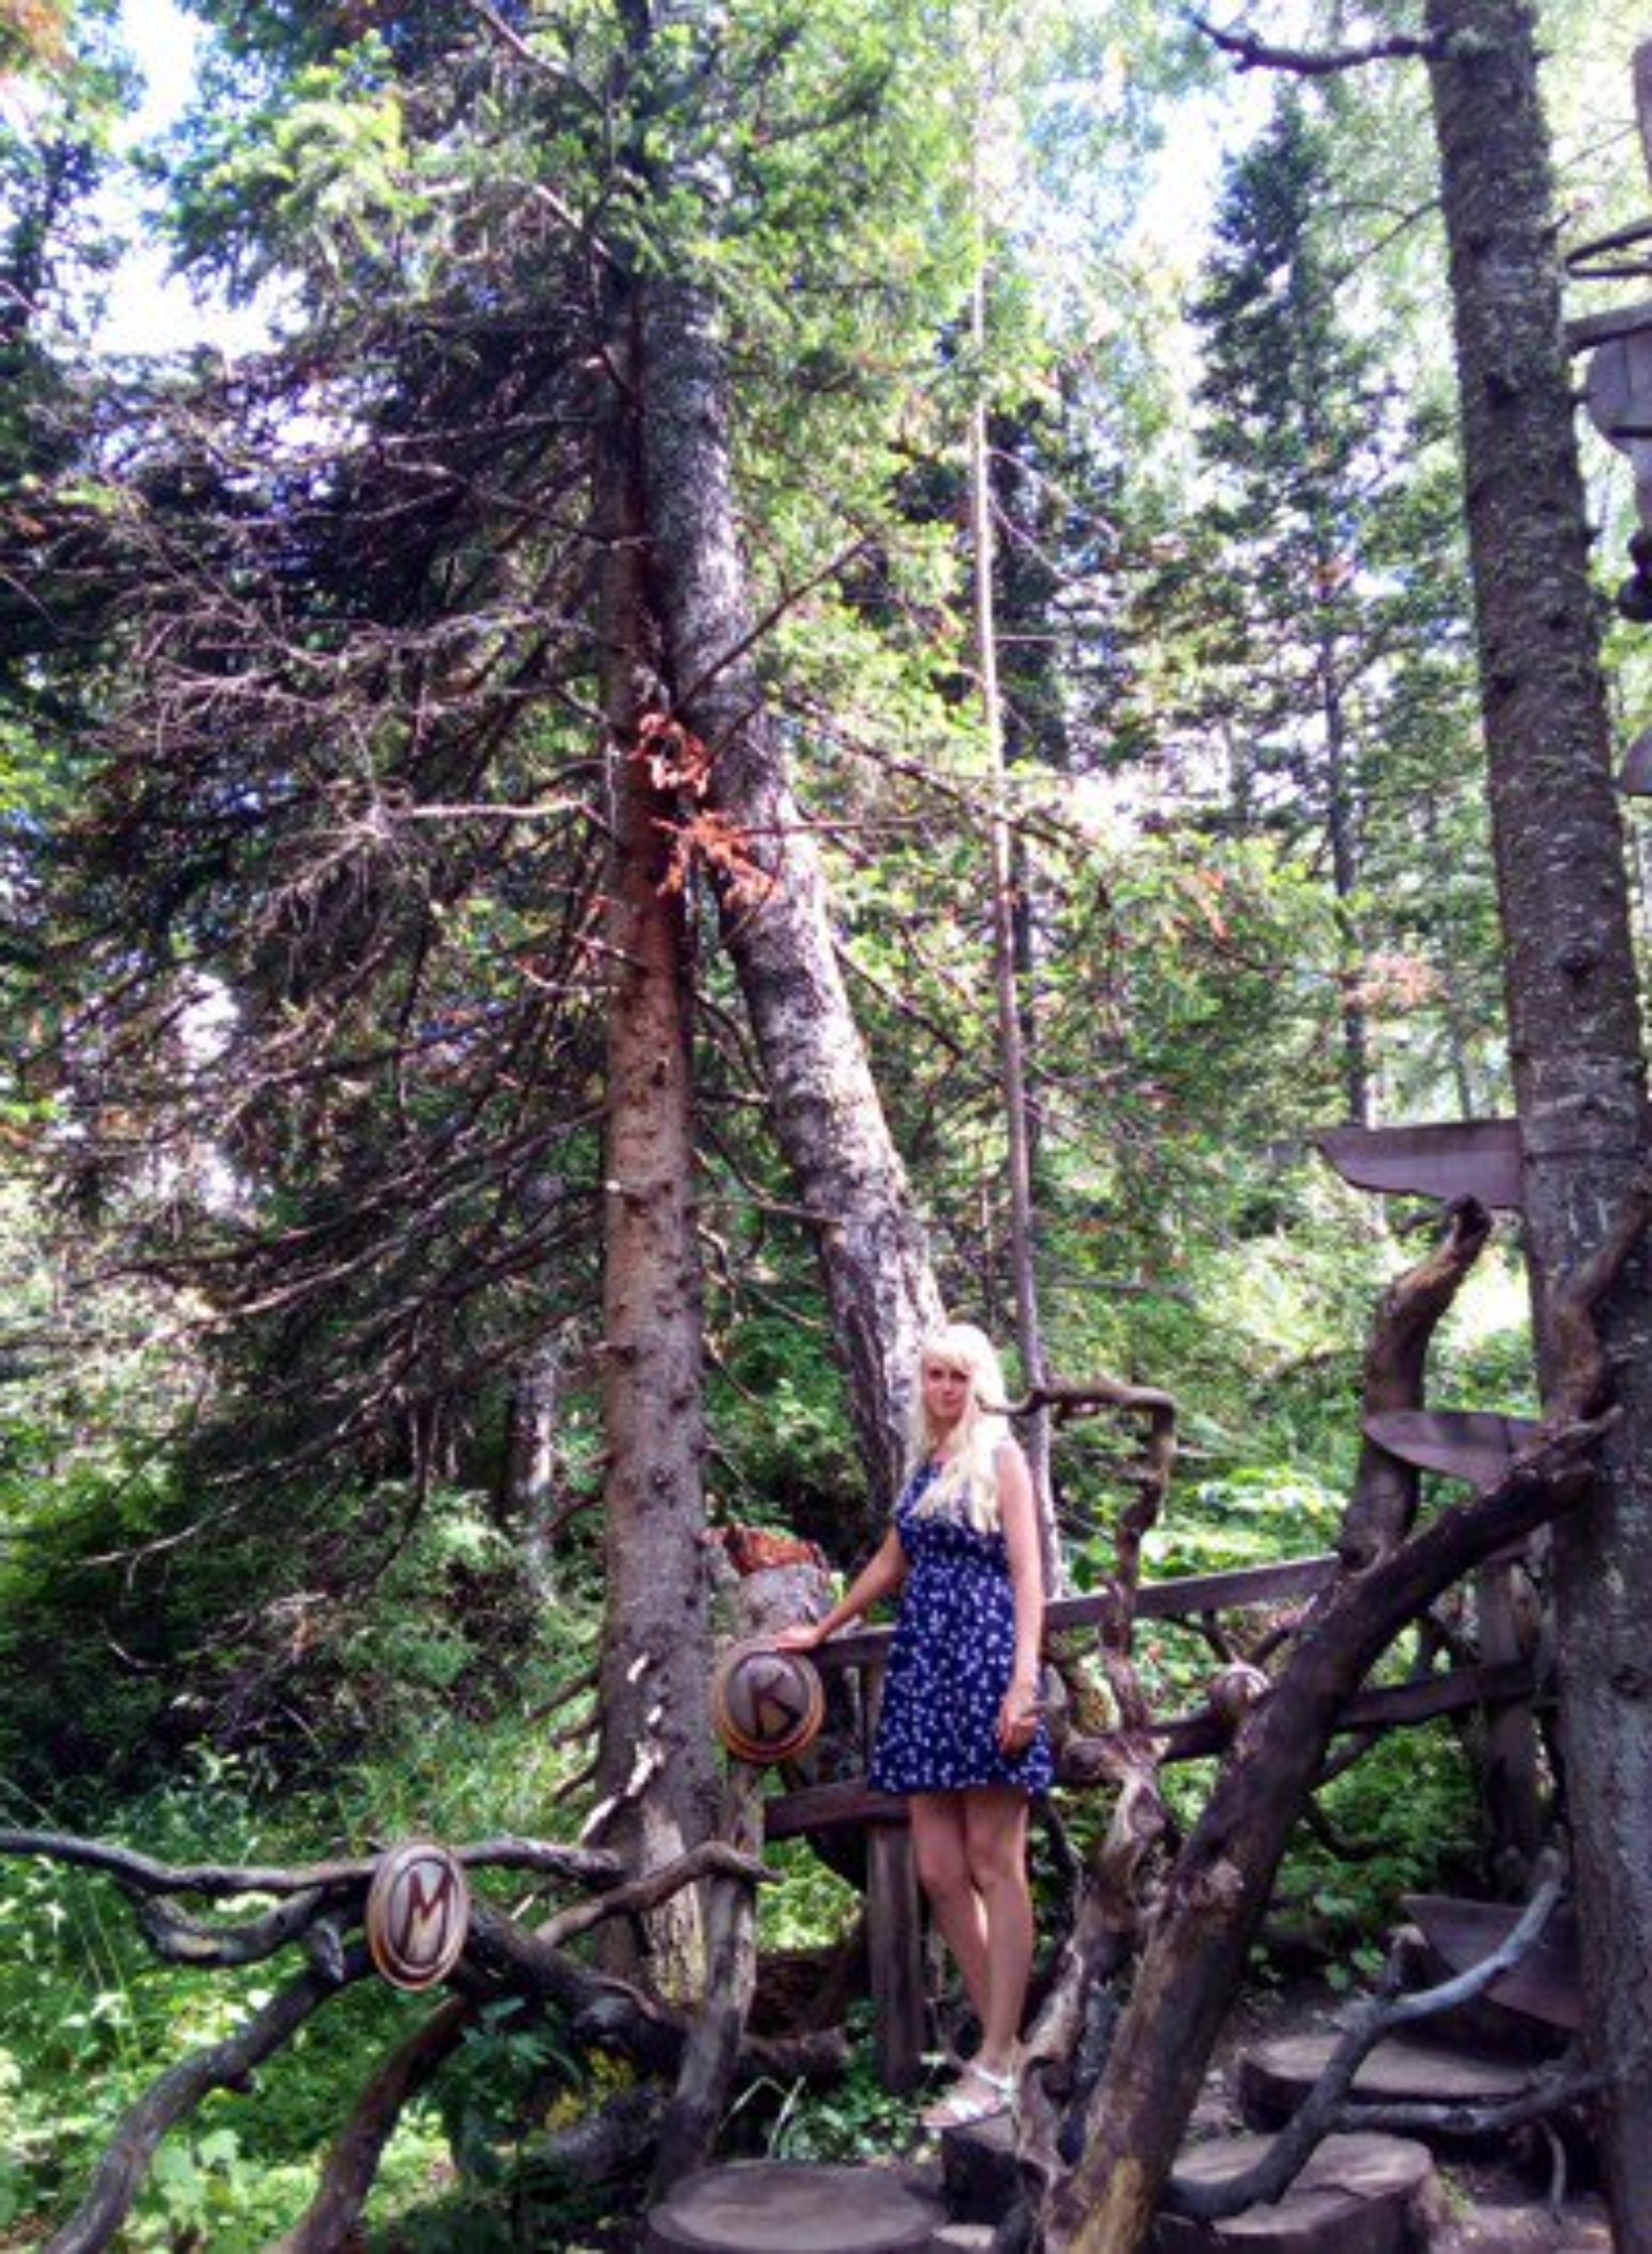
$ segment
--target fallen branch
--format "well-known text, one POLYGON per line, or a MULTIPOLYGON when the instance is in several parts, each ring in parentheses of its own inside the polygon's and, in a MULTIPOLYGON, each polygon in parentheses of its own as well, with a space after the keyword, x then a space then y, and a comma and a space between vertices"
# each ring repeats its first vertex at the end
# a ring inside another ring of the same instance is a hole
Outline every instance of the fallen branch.
POLYGON ((327 2155, 316 2196, 300 2221, 268 2250, 268 2254, 329 2254, 345 2244, 365 2208, 385 2148, 409 2100, 426 2086, 441 2064, 458 2048, 476 2016, 474 2005, 463 1997, 447 1998, 428 2019, 382 2061, 363 2089, 350 2118, 327 2155))
MULTIPOLYGON (((211 1863, 176 1866, 112 1843, 47 1831, 0 1830, 0 1855, 35 1856, 107 1872, 130 1891, 144 1896, 192 1893, 214 1900, 262 1894, 286 1896, 312 1891, 329 1895, 370 1885, 377 1867, 377 1856, 296 1866, 242 1866, 211 1863)), ((624 1876, 620 1858, 605 1851, 568 1847, 506 1835, 451 1851, 464 1866, 525 1870, 566 1881, 607 1887, 624 1876)))

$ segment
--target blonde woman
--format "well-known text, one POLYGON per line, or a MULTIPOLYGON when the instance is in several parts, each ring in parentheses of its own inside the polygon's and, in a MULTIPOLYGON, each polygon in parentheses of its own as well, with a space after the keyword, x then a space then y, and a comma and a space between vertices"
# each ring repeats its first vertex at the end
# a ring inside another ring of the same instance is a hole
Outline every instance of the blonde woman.
POLYGON ((858 1619, 879 1599, 903 1591, 869 1779, 876 1788, 907 1796, 916 1867, 937 1923, 956 1960, 983 2033, 979 2048, 951 2090, 923 2118, 932 2130, 962 2125, 1004 2110, 1013 2092, 1015 2049, 1032 1952, 1033 1919, 1026 1864, 1028 1797, 1048 1788, 1054 1767, 1038 1698, 1043 1587, 1034 1498, 1026 1460, 1007 1428, 1002 1370, 991 1343, 976 1326, 956 1323, 933 1334, 922 1347, 908 1475, 884 1543, 840 1602, 818 1623, 786 1629, 776 1642, 804 1651, 858 1619))

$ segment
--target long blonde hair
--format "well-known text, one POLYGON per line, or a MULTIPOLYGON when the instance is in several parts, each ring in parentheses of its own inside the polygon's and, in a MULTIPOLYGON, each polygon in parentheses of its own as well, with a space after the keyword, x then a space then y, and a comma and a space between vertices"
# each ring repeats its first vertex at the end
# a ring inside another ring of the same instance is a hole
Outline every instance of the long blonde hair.
POLYGON ((916 1507, 921 1515, 940 1514, 962 1517, 980 1534, 998 1533, 1001 1524, 996 1453, 1011 1432, 1004 1413, 1005 1383, 998 1353, 984 1333, 970 1323, 948 1323, 926 1337, 920 1348, 909 1445, 908 1479, 925 1463, 939 1456, 942 1467, 916 1507), (925 1405, 922 1374, 925 1364, 937 1362, 968 1376, 971 1384, 962 1416, 948 1435, 937 1432, 932 1426, 925 1405))

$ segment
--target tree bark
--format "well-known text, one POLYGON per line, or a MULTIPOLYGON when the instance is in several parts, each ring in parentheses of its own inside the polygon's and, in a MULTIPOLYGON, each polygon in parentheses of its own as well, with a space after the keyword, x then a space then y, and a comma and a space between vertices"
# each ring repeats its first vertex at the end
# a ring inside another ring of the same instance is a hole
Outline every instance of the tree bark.
MULTIPOLYGON (((989 420, 985 397, 978 395, 971 404, 969 429, 970 515, 977 686, 988 753, 991 802, 988 824, 991 882, 994 980, 998 1021, 999 1078, 1004 1103, 1010 1216, 1010 1264, 1017 1342, 1026 1388, 1036 1390, 1047 1382, 1037 1275, 1033 1181, 1024 1031, 1030 1015, 1019 976, 1013 841, 1006 808, 1007 771, 999 666, 995 574, 998 544, 994 526, 989 420)), ((971 220, 974 238, 970 332, 980 382, 984 382, 988 345, 984 159, 988 128, 985 58, 976 58, 976 109, 972 136, 971 220)), ((1046 1592, 1059 1595, 1066 1585, 1051 1480, 1049 1418, 1041 1407, 1023 1422, 1023 1435, 1036 1500, 1046 1592)))
POLYGON ((561 1345, 550 1331, 528 1348, 516 1370, 508 1407, 505 1461, 500 1480, 500 1516, 506 1533, 516 1543, 529 1587, 539 1603, 550 1602, 555 1587, 552 1528, 558 1488, 557 1443, 563 1380, 561 1345))
MULTIPOLYGON (((906 1460, 912 1381, 922 1338, 942 1312, 918 1214, 882 1109, 837 962, 820 853, 796 801, 752 654, 756 626, 739 538, 731 443, 731 388, 711 286, 690 270, 647 277, 640 290, 641 390, 650 570, 675 715, 714 753, 708 803, 737 830, 761 895, 723 889, 723 928, 761 1054, 774 1128, 803 1203, 816 1218, 818 1251, 836 1347, 849 1381, 849 1405, 872 1490, 872 1519, 879 1522, 893 1502, 906 1460)), ((724 192, 719 167, 710 157, 664 155, 653 167, 660 186, 714 205, 724 192)), ((695 26, 704 12, 696 0, 671 0, 639 13, 654 31, 695 26)), ((690 118, 711 99, 696 54, 678 61, 690 118)))
MULTIPOLYGON (((610 275, 606 388, 597 443, 597 495, 603 539, 601 622, 612 838, 607 937, 612 969, 607 1059, 604 1316, 606 1607, 599 1684, 598 1807, 586 1828, 640 1873, 673 1859, 706 1838, 715 1824, 716 1797, 709 1696, 710 1665, 709 1587, 704 1563, 703 1310, 696 1207, 688 932, 682 892, 666 887, 676 794, 654 779, 644 725, 661 704, 643 565, 641 445, 634 388, 636 308, 632 285, 610 275)), ((650 1916, 648 1984, 669 1995, 692 1993, 704 1970, 696 1897, 683 1892, 650 1916)), ((630 1929, 610 1928, 622 1950, 630 1929)))
MULTIPOLYGON (((1533 10, 1525 0, 1428 0, 1428 30, 1441 49, 1430 66, 1451 259, 1470 540, 1516 1088, 1525 1156, 1523 1186, 1542 1375, 1547 1398, 1558 1358, 1556 1285, 1627 1201, 1648 1148, 1644 1067, 1620 817, 1610 779, 1610 742, 1554 250, 1555 221, 1545 128, 1539 102, 1533 10)), ((1562 1716, 1593 2061, 1619 2076, 1607 2108, 1607 2180, 1620 2254, 1652 2250, 1652 1987, 1622 1970, 1652 1962, 1652 1312, 1642 1258, 1602 1313, 1603 1337, 1623 1414, 1603 1451, 1595 1494, 1558 1532, 1556 1573, 1562 1716)))

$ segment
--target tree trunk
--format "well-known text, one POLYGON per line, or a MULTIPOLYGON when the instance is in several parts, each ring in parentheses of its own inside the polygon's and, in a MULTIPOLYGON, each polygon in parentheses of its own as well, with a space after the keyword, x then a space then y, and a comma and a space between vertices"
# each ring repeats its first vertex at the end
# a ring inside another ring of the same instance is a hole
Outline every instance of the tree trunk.
MULTIPOLYGON (((640 1873, 678 1856, 709 1835, 716 1813, 710 1701, 709 1581, 703 1569, 703 1309, 696 1212, 688 934, 682 892, 664 889, 676 795, 652 780, 640 731, 660 703, 643 571, 640 452, 633 387, 634 311, 629 285, 610 278, 609 383, 597 439, 597 500, 602 535, 601 622, 612 844, 607 894, 612 972, 608 1032, 604 1306, 606 1609, 600 1674, 599 1805, 588 1828, 640 1873)), ((669 1994, 690 1993, 702 1970, 696 1896, 686 1890, 649 1920, 650 1984, 669 1994)))
MULTIPOLYGON (((978 396, 971 405, 969 437, 970 510, 977 684, 988 752, 991 802, 989 824, 999 1077, 1004 1108, 1010 1219, 1011 1272, 1017 1342, 1026 1389, 1032 1391, 1047 1382, 1036 1269, 1032 1153, 1024 1042, 1023 997, 1018 975, 1013 843, 1005 802, 1007 786, 994 577, 997 546, 993 515, 989 421, 985 399, 978 396)), ((1051 1488, 1049 1414, 1040 1406, 1024 1421, 1023 1432, 1037 1506, 1045 1586, 1048 1593, 1060 1593, 1064 1578, 1051 1488)), ((984 369, 987 346, 987 277, 982 170, 987 127, 984 62, 977 62, 977 107, 972 144, 971 208, 976 240, 970 328, 977 369, 984 369)))
POLYGON ((1328 626, 1321 634, 1317 666, 1326 765, 1326 815, 1340 948, 1346 960, 1339 971, 1343 1073, 1348 1117, 1354 1124, 1369 1125, 1371 1119, 1370 1026, 1364 1001, 1364 951, 1355 905, 1361 876, 1360 810, 1345 702, 1339 679, 1340 639, 1328 626))
MULTIPOLYGON (((1644 1074, 1622 844, 1610 774, 1610 742, 1554 250, 1556 223, 1537 82, 1533 11, 1524 0, 1428 0, 1429 31, 1447 46, 1431 70, 1452 268, 1469 525, 1516 1099, 1525 1156, 1524 1199, 1545 1398, 1556 1363, 1555 1288, 1621 1208, 1648 1149, 1644 1074)), ((1623 1417, 1606 1444, 1596 1494, 1558 1532, 1557 1582, 1563 1729, 1594 2062, 1621 2074, 1608 2110, 1607 2180, 1620 2254, 1652 2250, 1652 1984, 1623 1970, 1652 1963, 1652 1317, 1644 1265, 1637 1263, 1602 1316, 1623 1417)))
POLYGON ((506 1534, 517 1544, 525 1576, 537 1602, 550 1602, 555 1588, 552 1531, 558 1492, 557 1439, 562 1394, 562 1357, 556 1337, 550 1332, 529 1346, 518 1366, 508 1405, 505 1460, 499 1484, 499 1517, 506 1534))
MULTIPOLYGON (((818 1250, 836 1345, 849 1380, 849 1404, 879 1522, 892 1503, 906 1460, 911 1383, 922 1337, 942 1313, 918 1214, 878 1096, 837 962, 819 852, 794 798, 750 652, 755 626, 740 544, 731 454, 729 380, 710 288, 690 271, 649 277, 640 285, 640 333, 650 569, 674 714, 715 753, 709 802, 740 832, 743 850, 768 883, 761 899, 723 894, 723 926, 761 1054, 774 1125, 802 1202, 816 1218, 818 1250)), ((722 182, 708 158, 676 163, 668 154, 654 167, 660 188, 716 200, 722 182)), ((656 27, 695 23, 698 6, 676 4, 652 10, 656 27)), ((709 98, 690 58, 676 64, 696 106, 709 98)))

